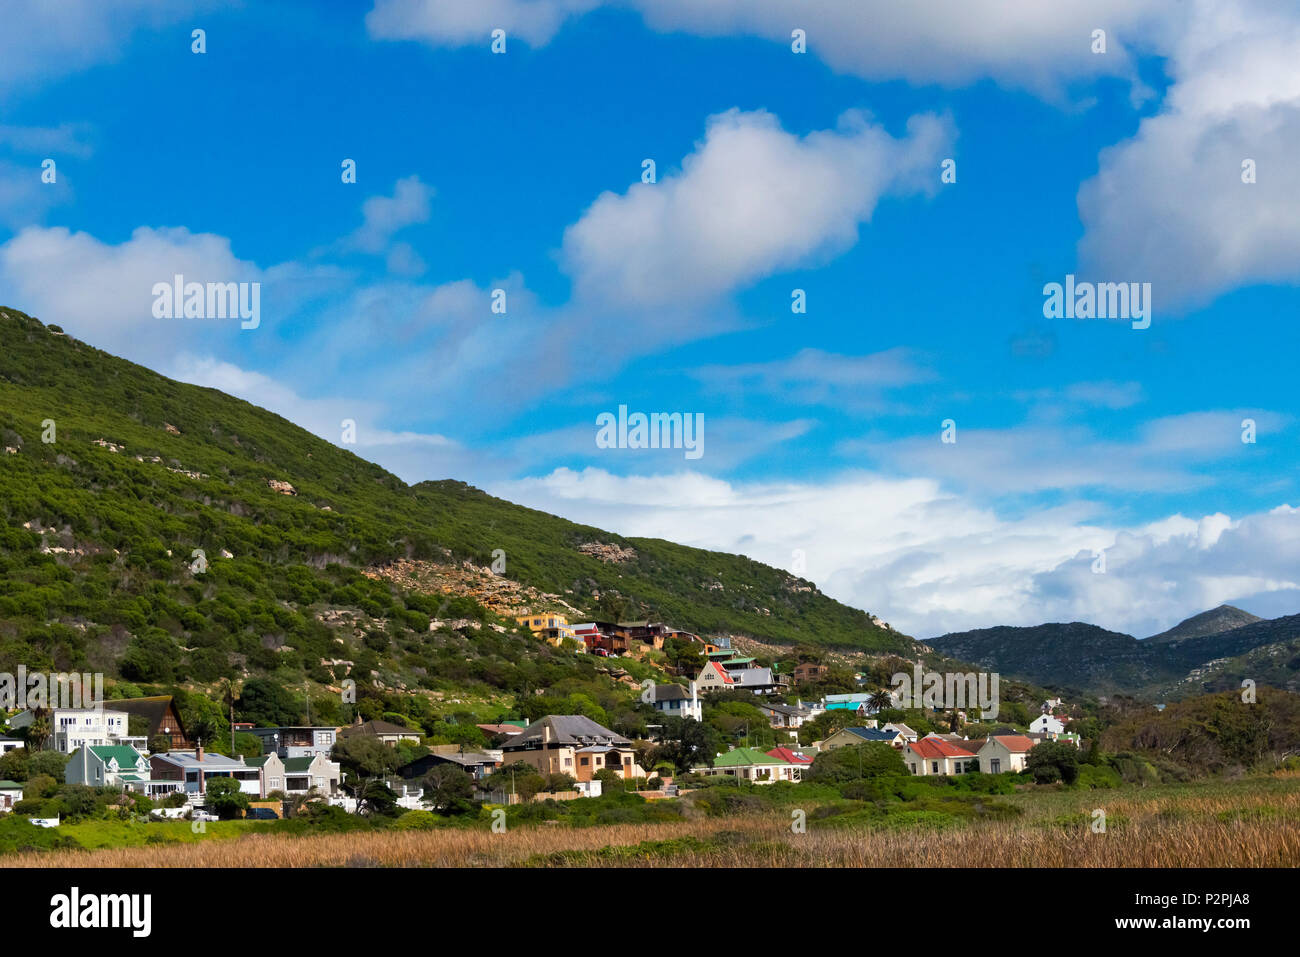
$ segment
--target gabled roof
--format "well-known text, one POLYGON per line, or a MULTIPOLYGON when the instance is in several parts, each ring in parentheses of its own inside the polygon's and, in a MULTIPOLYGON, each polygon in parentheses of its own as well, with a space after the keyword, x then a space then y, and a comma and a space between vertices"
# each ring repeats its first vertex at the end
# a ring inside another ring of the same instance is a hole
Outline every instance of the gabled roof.
POLYGON ((897 730, 906 737, 918 737, 917 733, 907 725, 897 722, 891 722, 885 726, 887 727, 891 727, 897 730))
POLYGON ((665 701, 690 700, 691 696, 685 688, 675 684, 661 684, 655 683, 653 690, 653 697, 655 702, 665 701))
POLYGON ((717 758, 714 762, 714 767, 733 767, 787 763, 754 748, 743 747, 736 748, 717 758))
POLYGON ((314 756, 310 757, 286 758, 283 762, 286 773, 291 773, 300 774, 309 771, 311 766, 319 756, 314 756))
POLYGON ((101 746, 91 746, 88 750, 106 764, 115 759, 121 769, 134 769, 143 756, 138 750, 131 746, 123 745, 105 745, 101 746))
POLYGON ((785 747, 777 747, 766 752, 768 756, 772 757, 784 763, 799 765, 811 765, 813 762, 813 758, 785 747))
POLYGON ((178 733, 183 737, 187 737, 172 695, 159 695, 139 698, 109 700, 104 702, 106 709, 123 711, 145 717, 149 723, 149 737, 157 734, 165 717, 170 713, 176 722, 178 733))
POLYGON ((899 733, 895 732, 885 731, 881 729, 864 727, 849 727, 841 730, 853 734, 866 741, 892 742, 899 737, 899 733))
POLYGON ((938 737, 926 737, 914 742, 910 742, 907 746, 920 757, 930 759, 955 757, 962 758, 974 758, 975 754, 938 737))
POLYGON ((769 711, 792 716, 808 716, 811 712, 806 708, 778 703, 760 703, 756 705, 760 710, 769 711))
POLYGON ((549 715, 534 722, 521 732, 502 744, 503 750, 517 750, 542 744, 546 736, 545 732, 549 728, 549 745, 575 746, 582 747, 593 745, 610 745, 626 747, 632 745, 628 739, 600 725, 591 719, 580 715, 549 715))
POLYGON ((340 736, 349 737, 357 734, 372 735, 411 735, 419 737, 420 731, 382 720, 370 720, 361 724, 348 726, 340 731, 340 736))
POLYGON ((17 790, 21 791, 23 789, 23 785, 17 782, 10 780, 0 780, 0 790, 17 790))
POLYGON ((728 684, 732 684, 736 683, 736 678, 726 671, 718 662, 710 661, 705 666, 706 672, 710 667, 720 676, 724 683, 728 684))
POLYGON ((1018 734, 1012 735, 993 735, 990 740, 995 740, 1003 746, 1013 753, 1025 753, 1032 749, 1036 743, 1027 736, 1018 734))

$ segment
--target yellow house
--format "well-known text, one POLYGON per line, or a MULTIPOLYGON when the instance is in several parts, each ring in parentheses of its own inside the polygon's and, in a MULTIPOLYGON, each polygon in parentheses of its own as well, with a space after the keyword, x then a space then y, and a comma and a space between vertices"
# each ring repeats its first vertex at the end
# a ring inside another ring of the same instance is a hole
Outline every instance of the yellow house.
POLYGON ((517 616, 516 620, 519 625, 527 627, 533 634, 545 639, 550 643, 557 646, 566 638, 580 641, 575 631, 569 624, 565 616, 549 613, 543 613, 534 615, 517 616))

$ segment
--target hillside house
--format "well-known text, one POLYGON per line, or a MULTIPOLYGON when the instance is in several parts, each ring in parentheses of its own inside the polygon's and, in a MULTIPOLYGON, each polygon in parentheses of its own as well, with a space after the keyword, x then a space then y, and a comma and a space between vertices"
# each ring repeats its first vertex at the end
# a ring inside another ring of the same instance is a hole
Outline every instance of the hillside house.
POLYGON ((9 813, 15 804, 23 799, 23 786, 17 782, 9 780, 0 780, 0 813, 9 813))
POLYGON ((965 773, 972 769, 977 759, 976 754, 936 736, 928 736, 913 742, 906 742, 902 750, 904 760, 913 775, 952 775, 965 773))
POLYGON ((689 692, 677 684, 654 684, 651 704, 659 712, 667 716, 693 719, 697 721, 702 721, 702 705, 698 696, 696 683, 692 682, 689 692))
POLYGON ((1054 715, 1044 712, 1034 719, 1029 725, 1029 731, 1042 734, 1062 734, 1065 729, 1064 723, 1054 715))
POLYGON ((339 764, 320 754, 310 756, 282 759, 275 751, 246 761, 247 766, 260 770, 261 796, 264 800, 273 792, 278 791, 288 796, 306 794, 314 790, 322 796, 327 797, 338 792, 341 781, 341 768, 339 764))
POLYGON ((883 730, 890 731, 897 731, 905 740, 910 741, 918 740, 919 734, 904 723, 888 723, 883 726, 883 730))
MULTIPOLYGON (((166 739, 168 750, 184 750, 193 746, 186 732, 172 695, 159 695, 131 699, 117 699, 105 704, 113 709, 143 718, 146 726, 144 736, 147 747, 151 747, 155 739, 161 737, 166 739)), ((133 743, 129 736, 125 743, 133 743)))
POLYGON ((1024 771, 1026 767, 1027 757, 1036 742, 1023 735, 991 735, 979 751, 979 768, 986 773, 1007 773, 1024 771))
POLYGON ((565 639, 580 640, 565 616, 552 613, 535 614, 516 617, 517 623, 529 629, 535 637, 539 637, 558 647, 565 639))
POLYGON ((81 784, 93 787, 125 788, 128 782, 134 783, 149 780, 151 771, 148 758, 134 747, 125 745, 97 745, 77 749, 70 757, 64 773, 66 783, 81 784))
POLYGON ((356 736, 370 736, 376 738, 386 745, 392 747, 403 741, 419 744, 421 736, 420 732, 395 723, 379 720, 361 721, 339 730, 338 738, 350 738, 356 736))
POLYGON ((817 681, 824 677, 828 670, 826 666, 820 664, 808 662, 801 662, 792 671, 792 677, 796 683, 801 683, 817 681))
POLYGON ((808 765, 801 762, 797 764, 752 748, 743 747, 734 749, 716 758, 712 767, 699 766, 692 769, 694 773, 709 777, 729 776, 756 784, 770 784, 779 781, 801 781, 802 769, 808 765))
POLYGON ((398 768, 396 773, 403 779, 409 781, 420 781, 435 767, 448 764, 461 768, 476 782, 480 782, 503 765, 504 754, 500 751, 486 751, 464 750, 458 745, 434 745, 430 753, 398 768))
POLYGON ((206 782, 215 777, 231 777, 238 781, 241 791, 259 798, 263 793, 260 768, 250 766, 241 758, 237 759, 218 754, 206 754, 201 744, 193 751, 177 751, 154 754, 150 758, 151 780, 179 782, 182 790, 194 798, 206 793, 206 782))
POLYGON ((319 754, 329 756, 337 739, 338 729, 332 726, 287 726, 283 727, 255 727, 246 732, 257 736, 261 742, 263 754, 275 753, 282 759, 302 757, 312 757, 319 754))
POLYGON ((0 735, 0 756, 2 756, 10 751, 25 747, 25 740, 21 738, 0 735))
POLYGON ((872 727, 847 727, 829 736, 821 743, 821 750, 828 751, 841 747, 871 742, 886 743, 900 751, 908 741, 898 732, 872 727))
MULTIPOLYGON (((124 710, 100 708, 74 709, 55 708, 49 711, 49 732, 42 745, 43 749, 68 754, 88 746, 106 746, 126 743, 143 748, 147 745, 143 737, 130 738, 128 733, 129 723, 128 713, 124 710)), ((28 709, 18 713, 8 721, 12 729, 19 730, 29 727, 35 718, 33 710, 28 709)))
POLYGON ((548 715, 532 724, 502 745, 503 765, 523 761, 544 774, 567 773, 580 782, 590 781, 600 770, 610 770, 625 779, 649 776, 636 763, 631 741, 584 716, 576 715, 548 715))
POLYGON ((774 729, 791 731, 798 728, 811 719, 811 714, 808 708, 801 705, 789 705, 778 703, 759 703, 756 707, 768 717, 770 726, 774 729))

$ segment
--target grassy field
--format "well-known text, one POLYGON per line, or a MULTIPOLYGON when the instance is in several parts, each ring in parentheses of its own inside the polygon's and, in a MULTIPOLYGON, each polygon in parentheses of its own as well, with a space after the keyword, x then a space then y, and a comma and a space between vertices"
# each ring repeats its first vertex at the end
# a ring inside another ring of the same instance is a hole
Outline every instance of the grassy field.
MULTIPOLYGON (((1022 812, 957 823, 919 811, 908 820, 891 819, 888 826, 851 812, 824 817, 808 807, 806 832, 795 833, 791 808, 722 817, 689 814, 681 821, 576 828, 555 824, 515 827, 501 834, 480 828, 397 830, 298 835, 259 833, 255 823, 213 824, 199 840, 180 824, 164 843, 98 849, 37 851, 0 858, 5 866, 176 867, 305 867, 690 866, 877 867, 938 866, 1183 867, 1300 867, 1300 772, 1272 776, 1156 787, 1090 791, 1033 789, 996 799, 1022 812), (1096 808, 1106 812, 1106 831, 1096 834, 1091 826, 1096 808)), ((105 841, 139 836, 105 834, 105 841)))

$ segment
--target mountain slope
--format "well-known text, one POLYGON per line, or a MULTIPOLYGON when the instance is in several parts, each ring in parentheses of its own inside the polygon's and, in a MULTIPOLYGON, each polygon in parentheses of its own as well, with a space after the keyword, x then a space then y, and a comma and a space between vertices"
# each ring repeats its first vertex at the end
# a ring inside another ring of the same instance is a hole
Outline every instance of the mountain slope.
POLYGON ((1171 676, 1162 671, 1153 671, 1151 662, 1134 637, 1079 622, 1022 627, 1004 626, 947 634, 925 642, 944 655, 978 664, 984 668, 1038 683, 1078 691, 1111 691, 1142 686, 1171 676))
POLYGON ((1147 642, 1159 644, 1178 641, 1183 639, 1223 633, 1232 629, 1263 620, 1257 616, 1229 605, 1221 605, 1216 608, 1200 613, 1185 620, 1164 632, 1144 639, 1147 642))
POLYGON ((1234 624, 1249 613, 1224 614, 1225 606, 1192 618, 1168 633, 1165 641, 1141 640, 1084 623, 1053 623, 1030 627, 998 627, 945 635, 925 642, 941 653, 1029 681, 1093 694, 1118 692, 1163 697, 1181 697, 1191 693, 1239 685, 1243 677, 1262 681, 1262 672, 1249 669, 1269 661, 1268 682, 1287 687, 1294 679, 1288 664, 1297 659, 1286 651, 1287 643, 1300 638, 1300 615, 1234 624), (1206 621, 1229 621, 1229 629, 1209 634, 1197 634, 1206 621))
POLYGON ((10 308, 0 318, 0 562, 0 668, 14 662, 64 668, 91 666, 146 682, 183 676, 205 681, 251 673, 302 673, 323 684, 336 679, 340 657, 390 683, 426 679, 447 657, 428 648, 429 618, 484 615, 474 602, 413 594, 361 573, 370 567, 404 558, 489 565, 497 548, 506 552, 506 576, 594 613, 657 618, 703 633, 741 633, 778 644, 804 643, 864 651, 912 653, 911 639, 872 624, 869 614, 828 599, 809 583, 746 558, 645 539, 627 539, 503 501, 458 482, 427 482, 409 488, 395 476, 265 410, 211 389, 182 384, 78 342, 10 308), (193 572, 194 550, 204 550, 207 568, 193 572), (603 556, 595 544, 620 546, 603 556))

